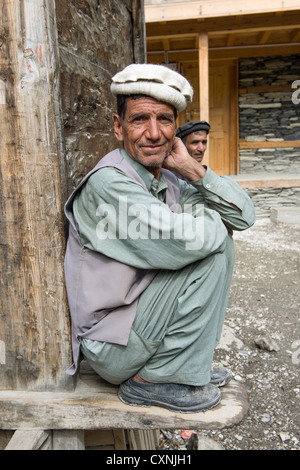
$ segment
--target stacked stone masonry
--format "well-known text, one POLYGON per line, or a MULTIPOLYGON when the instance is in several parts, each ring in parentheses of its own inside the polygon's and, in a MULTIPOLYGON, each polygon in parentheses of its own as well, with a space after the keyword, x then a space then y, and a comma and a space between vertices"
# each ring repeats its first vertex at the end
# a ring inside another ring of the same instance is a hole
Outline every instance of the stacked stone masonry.
POLYGON ((271 212, 271 208, 279 207, 300 206, 300 187, 282 188, 266 187, 264 188, 250 188, 246 189, 247 193, 251 198, 255 207, 256 215, 257 218, 269 217, 271 212))
MULTIPOLYGON (((248 142, 273 142, 300 141, 300 104, 292 99, 295 89, 291 87, 295 81, 300 80, 300 55, 291 55, 287 56, 261 57, 239 59, 239 87, 241 91, 251 86, 250 93, 239 93, 239 122, 240 138, 248 142), (253 92, 253 87, 259 87, 258 92, 253 92), (271 86, 276 87, 273 92, 269 90, 271 86), (262 87, 266 87, 268 91, 261 91, 262 87), (285 87, 284 91, 278 88, 285 87)), ((246 149, 240 149, 240 173, 255 173, 259 172, 274 173, 287 173, 300 174, 300 148, 295 145, 295 147, 266 147, 246 149)))

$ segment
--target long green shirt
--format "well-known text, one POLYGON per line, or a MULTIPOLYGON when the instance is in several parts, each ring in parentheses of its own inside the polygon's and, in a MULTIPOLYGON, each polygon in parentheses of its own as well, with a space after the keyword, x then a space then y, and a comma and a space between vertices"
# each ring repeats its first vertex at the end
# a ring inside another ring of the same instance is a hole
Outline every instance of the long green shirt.
POLYGON ((191 263, 224 249, 224 244, 228 234, 227 227, 233 230, 243 230, 253 225, 255 218, 254 206, 246 193, 231 177, 217 175, 208 168, 203 178, 190 184, 178 179, 180 190, 179 206, 174 213, 165 203, 167 181, 162 171, 158 180, 143 166, 129 157, 124 150, 120 150, 123 155, 135 169, 146 185, 148 191, 138 182, 114 167, 103 167, 92 175, 76 197, 73 206, 74 218, 83 246, 124 263, 142 269, 165 269, 178 270, 191 263))

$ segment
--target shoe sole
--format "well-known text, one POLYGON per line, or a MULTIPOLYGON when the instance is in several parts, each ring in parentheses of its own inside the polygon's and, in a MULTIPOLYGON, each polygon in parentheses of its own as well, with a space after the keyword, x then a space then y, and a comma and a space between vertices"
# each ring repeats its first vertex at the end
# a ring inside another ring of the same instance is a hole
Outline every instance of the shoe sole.
POLYGON ((126 404, 132 406, 148 407, 153 406, 157 406, 165 408, 172 411, 183 413, 188 413, 203 412, 212 408, 218 405, 221 399, 221 394, 213 401, 211 403, 200 406, 196 405, 187 409, 184 409, 180 407, 176 407, 175 405, 171 405, 167 403, 156 400, 146 400, 139 397, 134 397, 135 402, 132 401, 132 394, 129 399, 129 397, 125 397, 122 395, 122 391, 119 391, 118 396, 121 401, 126 404))

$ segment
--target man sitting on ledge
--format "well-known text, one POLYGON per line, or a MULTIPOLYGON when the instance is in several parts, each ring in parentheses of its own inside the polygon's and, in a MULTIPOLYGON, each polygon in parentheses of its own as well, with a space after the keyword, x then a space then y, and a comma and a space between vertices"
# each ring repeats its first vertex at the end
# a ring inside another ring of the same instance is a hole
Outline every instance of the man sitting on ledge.
POLYGON ((118 114, 114 114, 114 133, 121 146, 102 158, 93 170, 86 176, 67 201, 65 211, 70 223, 65 263, 66 282, 72 322, 72 340, 74 363, 67 373, 73 374, 78 367, 81 354, 101 377, 110 383, 119 384, 119 398, 127 404, 148 406, 155 405, 182 412, 195 412, 211 408, 219 402, 221 394, 218 387, 227 383, 231 376, 228 370, 212 366, 214 350, 220 338, 228 299, 234 261, 233 230, 245 230, 255 222, 254 206, 246 193, 229 177, 221 177, 191 157, 181 139, 176 136, 176 112, 184 110, 193 93, 191 86, 183 76, 163 66, 147 64, 132 64, 112 78, 111 92, 117 96, 118 114), (190 182, 179 180, 172 172, 180 174, 190 182))

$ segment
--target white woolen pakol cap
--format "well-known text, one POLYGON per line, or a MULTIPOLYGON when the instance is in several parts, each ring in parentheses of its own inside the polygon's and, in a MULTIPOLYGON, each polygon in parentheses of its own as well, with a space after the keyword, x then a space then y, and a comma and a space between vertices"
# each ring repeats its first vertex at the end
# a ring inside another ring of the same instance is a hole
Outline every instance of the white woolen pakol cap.
POLYGON ((179 111, 183 111, 186 107, 188 101, 192 101, 193 93, 193 89, 185 77, 169 68, 161 65, 151 64, 132 64, 112 77, 111 91, 113 95, 123 95, 140 94, 148 96, 169 104, 173 106, 179 111))

